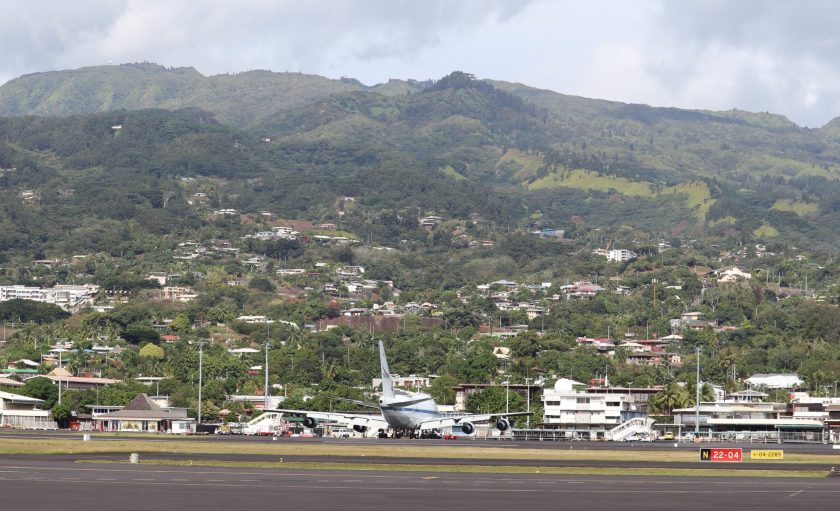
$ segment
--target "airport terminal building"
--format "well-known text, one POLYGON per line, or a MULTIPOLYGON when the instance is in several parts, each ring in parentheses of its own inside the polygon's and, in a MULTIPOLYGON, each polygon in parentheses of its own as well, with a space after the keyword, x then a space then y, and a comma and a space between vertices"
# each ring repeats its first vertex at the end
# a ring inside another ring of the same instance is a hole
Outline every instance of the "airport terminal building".
POLYGON ((582 440, 608 439, 611 431, 632 420, 646 418, 646 414, 638 406, 637 398, 631 393, 615 393, 590 391, 585 384, 561 377, 552 388, 545 389, 542 397, 544 408, 544 428, 564 431, 567 437, 582 440))
POLYGON ((11 393, 0 391, 0 428, 29 429, 48 429, 52 430, 57 429, 57 425, 52 418, 50 410, 44 410, 37 408, 45 403, 43 400, 11 393))
POLYGON ((692 433, 698 428, 701 436, 724 440, 738 440, 818 442, 840 441, 840 428, 831 429, 830 410, 836 406, 835 401, 840 405, 840 398, 813 397, 803 392, 794 392, 790 403, 762 401, 768 394, 753 390, 731 393, 726 400, 713 402, 702 402, 699 407, 688 407, 673 410, 674 427, 683 433, 692 433))

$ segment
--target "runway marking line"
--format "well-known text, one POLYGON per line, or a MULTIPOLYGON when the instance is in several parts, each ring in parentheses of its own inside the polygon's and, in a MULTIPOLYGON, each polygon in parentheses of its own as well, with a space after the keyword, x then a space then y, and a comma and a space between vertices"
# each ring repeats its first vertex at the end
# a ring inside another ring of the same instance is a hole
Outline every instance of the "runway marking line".
MULTIPOLYGON (((14 469, 15 474, 21 470, 29 470, 33 472, 50 471, 106 472, 110 474, 117 472, 121 473, 154 474, 183 474, 186 469, 193 469, 193 473, 202 475, 249 476, 261 476, 274 479, 293 477, 312 477, 313 472, 284 472, 279 468, 273 471, 267 471, 205 470, 208 466, 184 466, 179 469, 160 469, 150 470, 148 465, 140 465, 135 468, 85 468, 74 466, 49 467, 39 466, 0 465, 0 468, 14 469)), ((528 474, 521 474, 521 477, 507 477, 509 474, 476 473, 474 477, 459 477, 454 475, 443 480, 452 483, 460 482, 469 483, 479 477, 485 480, 490 479, 496 482, 503 482, 518 483, 524 480, 531 482, 536 481, 528 478, 528 474), (505 477, 492 477, 496 475, 505 477)), ((416 480, 417 475, 377 474, 353 474, 357 478, 373 480, 416 480)), ((346 473, 317 473, 320 482, 329 482, 329 478, 337 479, 347 476, 346 471, 340 471, 346 473)), ((631 479, 627 476, 620 481, 614 481, 613 484, 628 484, 643 483, 647 485, 648 480, 631 479)), ((745 481, 715 481, 711 484, 735 486, 749 483, 745 481)), ((562 473, 555 476, 547 475, 543 477, 551 477, 548 481, 558 483, 564 482, 562 473)))
MULTIPOLYGON (((235 487, 264 488, 263 484, 211 484, 203 482, 174 484, 169 481, 139 480, 113 481, 104 481, 81 479, 77 479, 72 481, 84 484, 125 484, 155 486, 213 487, 235 487)), ((380 491, 405 491, 416 490, 416 487, 387 487, 389 488, 354 486, 330 486, 327 490, 349 490, 380 491)), ((533 493, 541 491, 534 489, 499 489, 485 488, 479 489, 457 488, 449 491, 472 492, 479 491, 483 492, 506 493, 533 493)), ((312 489, 324 490, 324 486, 314 485, 297 485, 281 484, 271 486, 276 489, 312 489)), ((20 478, 16 479, 0 477, 0 481, 11 481, 32 480, 20 478)))
MULTIPOLYGON (((522 489, 464 488, 456 488, 449 491, 470 492, 518 493, 548 492, 558 494, 584 493, 613 494, 639 493, 652 494, 678 494, 682 495, 695 494, 709 494, 720 493, 715 490, 697 490, 693 489, 683 490, 627 490, 581 489, 569 490, 522 489)), ((239 487, 260 488, 265 486, 250 484, 209 484, 204 482, 175 484, 165 481, 101 481, 81 479, 74 481, 86 484, 138 484, 152 486, 218 487, 239 487)), ((416 487, 374 487, 340 486, 328 488, 332 490, 397 491, 407 491, 417 489, 416 487)), ((772 490, 758 489, 756 490, 737 490, 737 494, 765 494, 769 493, 776 494, 788 493, 790 490, 772 490)), ((284 489, 317 489, 324 490, 323 486, 313 485, 294 485, 282 484, 273 486, 273 488, 284 489)), ((840 490, 825 490, 815 489, 811 493, 840 494, 840 490)), ((1 478, 0 480, 19 481, 24 479, 1 478)), ((805 491, 801 490, 798 494, 805 491)))
POLYGON ((805 492, 803 491, 805 490, 800 490, 794 493, 789 495, 788 498, 792 498, 797 496, 805 492))

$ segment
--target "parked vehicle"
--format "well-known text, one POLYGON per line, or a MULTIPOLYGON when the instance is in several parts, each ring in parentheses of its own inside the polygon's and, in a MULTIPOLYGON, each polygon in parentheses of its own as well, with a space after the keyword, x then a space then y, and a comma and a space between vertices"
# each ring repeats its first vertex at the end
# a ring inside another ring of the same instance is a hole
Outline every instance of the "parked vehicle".
POLYGON ((334 438, 349 438, 352 436, 352 432, 350 429, 342 427, 333 427, 331 429, 330 436, 334 438))

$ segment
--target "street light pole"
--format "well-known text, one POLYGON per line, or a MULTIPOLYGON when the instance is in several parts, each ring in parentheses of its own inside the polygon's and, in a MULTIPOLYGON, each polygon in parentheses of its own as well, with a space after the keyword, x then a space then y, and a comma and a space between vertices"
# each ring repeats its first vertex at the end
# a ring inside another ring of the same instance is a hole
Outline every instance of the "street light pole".
POLYGON ((203 349, 204 341, 199 342, 199 376, 198 399, 198 412, 197 425, 201 423, 202 419, 202 404, 203 364, 203 349))
POLYGON ((264 386, 264 411, 270 408, 269 402, 270 402, 269 380, 268 357, 268 353, 270 345, 268 338, 265 343, 265 356, 264 373, 265 379, 264 386))
POLYGON ((526 417, 526 429, 530 429, 530 381, 534 378, 526 377, 525 379, 527 387, 527 410, 528 414, 526 417))
POLYGON ((699 438, 699 422, 700 400, 700 349, 698 346, 696 349, 696 391, 695 414, 695 438, 699 438))
POLYGON ((63 351, 60 345, 58 349, 59 351, 59 360, 58 383, 58 404, 61 404, 62 398, 62 382, 61 378, 62 358, 62 351, 63 351))
POLYGON ((506 386, 506 413, 509 413, 509 385, 510 383, 508 379, 504 382, 506 386))

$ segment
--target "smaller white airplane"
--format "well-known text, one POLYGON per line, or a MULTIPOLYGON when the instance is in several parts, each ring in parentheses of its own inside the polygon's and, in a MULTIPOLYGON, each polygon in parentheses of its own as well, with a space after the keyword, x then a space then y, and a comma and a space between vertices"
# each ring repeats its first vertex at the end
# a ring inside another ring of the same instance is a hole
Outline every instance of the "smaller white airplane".
POLYGON ((355 432, 364 433, 371 429, 375 429, 384 432, 390 428, 397 432, 413 433, 418 431, 422 434, 448 427, 460 425, 462 432, 467 435, 474 433, 476 423, 495 421, 496 428, 501 431, 505 431, 511 427, 507 417, 529 415, 529 412, 494 413, 486 414, 450 414, 438 412, 437 405, 432 396, 424 393, 413 393, 395 389, 389 368, 382 341, 379 341, 379 347, 382 381, 382 394, 377 404, 353 400, 345 400, 364 406, 381 410, 381 415, 367 415, 350 412, 326 412, 284 409, 270 410, 297 417, 304 417, 303 425, 308 428, 315 428, 320 420, 327 420, 351 427, 355 432))

